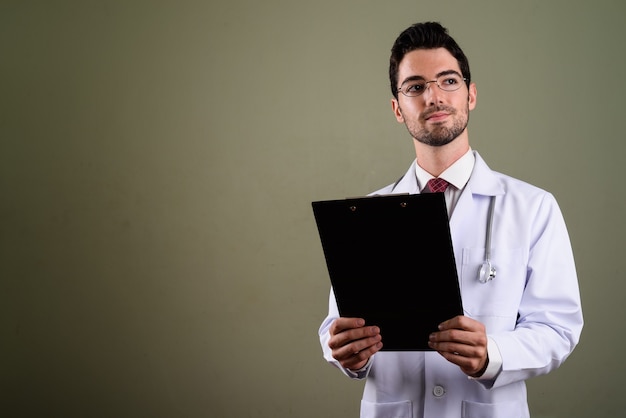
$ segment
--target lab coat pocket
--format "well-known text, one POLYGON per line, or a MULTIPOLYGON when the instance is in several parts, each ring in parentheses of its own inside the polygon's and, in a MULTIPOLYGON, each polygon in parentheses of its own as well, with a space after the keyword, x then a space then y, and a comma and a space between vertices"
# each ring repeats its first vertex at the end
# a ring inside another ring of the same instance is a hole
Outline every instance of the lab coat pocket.
POLYGON ((479 271, 485 260, 485 248, 462 248, 462 264, 460 285, 464 309, 467 315, 474 317, 488 317, 513 318, 517 317, 517 311, 524 289, 526 277, 526 266, 524 262, 523 251, 519 249, 508 249, 496 248, 491 251, 491 262, 496 271, 495 279, 482 284, 479 279, 479 271))
POLYGON ((519 401, 499 402, 500 403, 490 404, 480 403, 468 401, 463 401, 462 406, 462 418, 521 418, 524 416, 522 412, 522 407, 519 401))
POLYGON ((360 418, 412 418, 412 401, 406 401, 382 403, 376 403, 363 400, 361 402, 361 411, 360 418))

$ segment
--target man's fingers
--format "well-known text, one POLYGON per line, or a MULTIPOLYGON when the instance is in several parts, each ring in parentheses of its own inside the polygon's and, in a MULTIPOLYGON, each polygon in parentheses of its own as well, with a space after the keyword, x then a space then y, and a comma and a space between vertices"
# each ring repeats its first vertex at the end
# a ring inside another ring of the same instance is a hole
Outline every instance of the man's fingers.
POLYGON ((368 350, 382 340, 379 334, 378 336, 373 337, 356 341, 333 350, 334 357, 339 360, 346 360, 351 358, 355 356, 363 355, 367 354, 368 350))
POLYGON ((346 349, 341 356, 335 356, 342 366, 354 370, 360 369, 366 364, 370 357, 381 349, 383 345, 379 336, 367 340, 373 341, 373 344, 365 347, 355 352, 357 346, 354 344, 344 347, 346 349))
POLYGON ((468 358, 483 357, 486 353, 486 346, 478 345, 470 345, 461 343, 445 342, 437 343, 429 342, 429 346, 434 349, 441 353, 448 353, 459 356, 468 358))
POLYGON ((487 335, 481 332, 466 331, 455 329, 436 332, 430 335, 429 341, 435 343, 456 343, 469 346, 478 347, 484 347, 487 343, 487 335))
MULTIPOLYGON (((362 328, 354 329, 344 331, 339 334, 331 337, 328 344, 331 349, 338 349, 345 346, 350 345, 354 345, 350 343, 352 343, 360 341, 369 337, 373 337, 380 334, 380 330, 376 327, 366 327, 362 328)), ((351 350, 354 352, 361 350, 351 350)))
POLYGON ((463 315, 459 315, 449 320, 442 322, 439 326, 439 330, 443 331, 451 329, 455 329, 476 332, 484 332, 485 330, 484 325, 480 322, 463 315))
POLYGON ((365 320, 361 318, 346 318, 340 317, 335 320, 331 325, 330 330, 330 334, 333 335, 338 334, 345 330, 363 327, 365 324, 365 320))
POLYGON ((339 318, 331 324, 330 333, 331 337, 328 342, 328 346, 331 348, 333 357, 344 367, 355 370, 364 366, 372 355, 382 348, 380 329, 376 326, 365 326, 365 321, 361 318, 339 318))

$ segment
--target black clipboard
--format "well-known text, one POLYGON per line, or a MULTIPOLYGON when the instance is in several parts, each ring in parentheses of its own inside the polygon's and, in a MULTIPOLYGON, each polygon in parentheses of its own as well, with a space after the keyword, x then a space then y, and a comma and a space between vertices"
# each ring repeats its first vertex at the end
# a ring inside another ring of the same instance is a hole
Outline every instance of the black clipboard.
POLYGON ((394 195, 311 202, 331 282, 341 317, 363 317, 367 324, 380 326, 384 351, 420 351, 431 350, 428 346, 428 337, 441 322, 463 314, 462 305, 445 200, 442 192, 416 195, 394 195))

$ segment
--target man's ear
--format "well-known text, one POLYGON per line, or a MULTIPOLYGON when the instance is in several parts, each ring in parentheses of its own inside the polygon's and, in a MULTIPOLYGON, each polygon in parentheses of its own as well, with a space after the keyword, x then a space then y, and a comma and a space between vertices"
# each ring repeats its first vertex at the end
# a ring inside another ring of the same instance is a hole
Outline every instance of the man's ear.
POLYGON ((468 90, 469 90, 468 97, 468 104, 469 110, 473 110, 476 106, 477 100, 477 91, 475 83, 471 83, 468 90))
POLYGON ((392 108, 394 115, 399 123, 404 123, 404 120, 400 106, 397 99, 393 98, 392 97, 391 102, 392 108))

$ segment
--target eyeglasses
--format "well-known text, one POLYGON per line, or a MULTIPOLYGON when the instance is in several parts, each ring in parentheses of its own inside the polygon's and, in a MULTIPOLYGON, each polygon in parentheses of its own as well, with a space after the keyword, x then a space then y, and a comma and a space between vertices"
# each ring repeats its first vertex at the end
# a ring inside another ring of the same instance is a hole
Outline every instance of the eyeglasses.
POLYGON ((406 81, 397 91, 408 97, 415 97, 423 94, 429 83, 435 83, 442 91, 450 92, 458 90, 467 79, 456 73, 442 74, 436 80, 426 81, 422 79, 412 80, 406 81))

